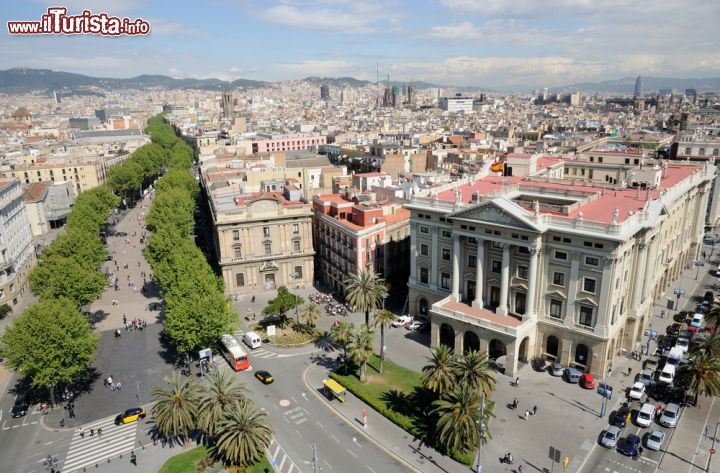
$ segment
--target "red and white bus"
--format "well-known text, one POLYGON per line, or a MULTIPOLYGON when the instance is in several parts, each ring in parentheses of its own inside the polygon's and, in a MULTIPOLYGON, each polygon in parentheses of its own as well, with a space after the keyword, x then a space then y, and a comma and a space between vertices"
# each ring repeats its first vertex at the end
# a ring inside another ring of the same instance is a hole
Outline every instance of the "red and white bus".
POLYGON ((248 355, 233 336, 229 334, 223 334, 220 338, 220 347, 224 357, 235 371, 241 371, 249 368, 249 362, 248 355))

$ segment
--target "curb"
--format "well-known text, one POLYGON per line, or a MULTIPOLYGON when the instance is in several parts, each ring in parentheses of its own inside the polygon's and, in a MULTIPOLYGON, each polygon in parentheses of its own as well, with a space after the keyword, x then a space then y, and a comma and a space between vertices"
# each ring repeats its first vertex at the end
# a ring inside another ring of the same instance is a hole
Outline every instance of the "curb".
POLYGON ((328 402, 319 395, 316 390, 310 386, 306 378, 306 375, 309 369, 314 366, 312 364, 305 368, 302 374, 303 381, 307 389, 318 399, 324 404, 339 418, 371 442, 390 456, 416 473, 423 473, 422 471, 411 464, 406 460, 377 441, 365 431, 361 429, 341 414, 328 402))

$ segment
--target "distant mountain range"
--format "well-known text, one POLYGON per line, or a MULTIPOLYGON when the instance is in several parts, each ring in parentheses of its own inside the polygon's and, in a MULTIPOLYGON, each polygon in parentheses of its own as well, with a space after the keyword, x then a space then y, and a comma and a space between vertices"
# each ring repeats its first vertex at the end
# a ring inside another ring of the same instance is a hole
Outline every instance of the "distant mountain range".
MULTIPOLYGON (((161 87, 171 89, 189 89, 222 90, 241 88, 258 88, 270 85, 271 82, 242 79, 227 81, 213 78, 203 79, 184 78, 178 79, 163 75, 142 75, 126 79, 94 77, 80 74, 45 69, 14 68, 0 71, 0 93, 18 93, 36 91, 67 91, 86 90, 93 87, 101 89, 136 89, 152 87, 161 87)), ((701 93, 720 90, 720 77, 704 79, 687 78, 683 79, 643 76, 644 92, 655 93, 660 89, 673 89, 682 91, 691 87, 701 93)), ((553 93, 576 91, 587 93, 633 94, 635 77, 628 77, 620 79, 597 82, 585 82, 550 88, 553 93)), ((311 76, 301 80, 319 86, 325 83, 332 87, 348 86, 353 87, 361 87, 374 84, 374 82, 347 77, 332 78, 311 76)), ((498 91, 484 87, 439 85, 415 80, 415 84, 418 89, 435 88, 451 89, 464 92, 494 92, 498 91)), ((532 87, 502 87, 497 89, 512 92, 530 91, 532 87)))
POLYGON ((221 90, 240 87, 253 88, 267 86, 269 82, 240 79, 230 82, 212 78, 208 79, 177 79, 162 75, 142 75, 126 79, 93 77, 79 74, 43 69, 14 68, 0 71, 0 92, 11 93, 27 92, 39 90, 58 90, 94 87, 106 89, 134 89, 152 87, 162 87, 170 89, 183 89, 187 88, 211 90, 221 90))
MULTIPOLYGON (((643 84, 643 89, 645 93, 656 93, 661 89, 674 89, 678 91, 685 91, 685 89, 695 89, 700 93, 720 90, 720 77, 703 79, 687 78, 668 78, 660 77, 642 76, 643 84)), ((560 87, 553 87, 549 90, 554 93, 575 91, 579 91, 588 93, 633 94, 636 77, 627 77, 621 79, 611 80, 600 82, 583 82, 560 87)))

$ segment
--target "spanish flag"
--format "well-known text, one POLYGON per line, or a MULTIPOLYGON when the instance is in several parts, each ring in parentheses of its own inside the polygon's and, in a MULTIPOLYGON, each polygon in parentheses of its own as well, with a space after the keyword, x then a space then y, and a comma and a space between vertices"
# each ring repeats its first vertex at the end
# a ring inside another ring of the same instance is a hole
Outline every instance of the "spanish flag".
POLYGON ((503 172, 504 170, 504 162, 500 161, 499 161, 495 163, 494 163, 490 166, 490 170, 493 172, 503 172))

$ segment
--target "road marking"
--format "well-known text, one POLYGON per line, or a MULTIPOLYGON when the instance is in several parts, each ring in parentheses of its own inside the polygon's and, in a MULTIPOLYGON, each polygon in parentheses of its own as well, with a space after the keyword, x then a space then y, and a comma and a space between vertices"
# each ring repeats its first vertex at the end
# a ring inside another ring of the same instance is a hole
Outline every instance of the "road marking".
POLYGON ((285 455, 283 455, 283 457, 279 465, 279 470, 282 471, 284 464, 287 459, 287 456, 285 455))
POLYGON ((295 396, 290 396, 290 397, 293 401, 294 402, 297 404, 298 401, 293 397, 295 396))
POLYGON ((348 449, 347 450, 353 457, 358 458, 356 454, 355 453, 348 449))
POLYGON ((325 428, 320 422, 316 420, 316 423, 321 427, 319 428, 325 429, 325 428))
POLYGON ((38 424, 38 421, 35 421, 31 422, 31 426, 32 425, 38 424))
POLYGON ((113 416, 104 420, 92 423, 81 427, 86 431, 85 436, 81 437, 79 428, 74 430, 69 449, 64 461, 62 471, 68 473, 86 468, 133 450, 135 447, 135 443, 138 426, 138 422, 122 425, 115 425, 113 416), (103 432, 102 436, 95 435, 90 438, 89 433, 90 428, 95 429, 101 428, 103 432))
POLYGON ((293 429, 297 435, 301 438, 303 438, 303 437, 299 432, 297 429, 293 429))
POLYGON ((290 467, 287 473, 292 473, 292 472, 295 467, 294 463, 291 462, 290 465, 290 467))
POLYGON ((276 450, 275 448, 275 452, 272 454, 272 458, 276 458, 278 453, 280 449, 280 447, 278 443, 276 450))
POLYGON ((371 466, 365 465, 372 473, 376 473, 375 470, 374 470, 370 467, 371 466))
POLYGON ((338 439, 332 434, 330 434, 331 438, 333 438, 336 442, 340 443, 339 439, 338 439))
POLYGON ((327 468, 334 469, 327 461, 323 459, 323 462, 329 467, 327 468))
POLYGON ((281 407, 287 407, 291 404, 289 400, 285 399, 281 399, 278 403, 281 407))

